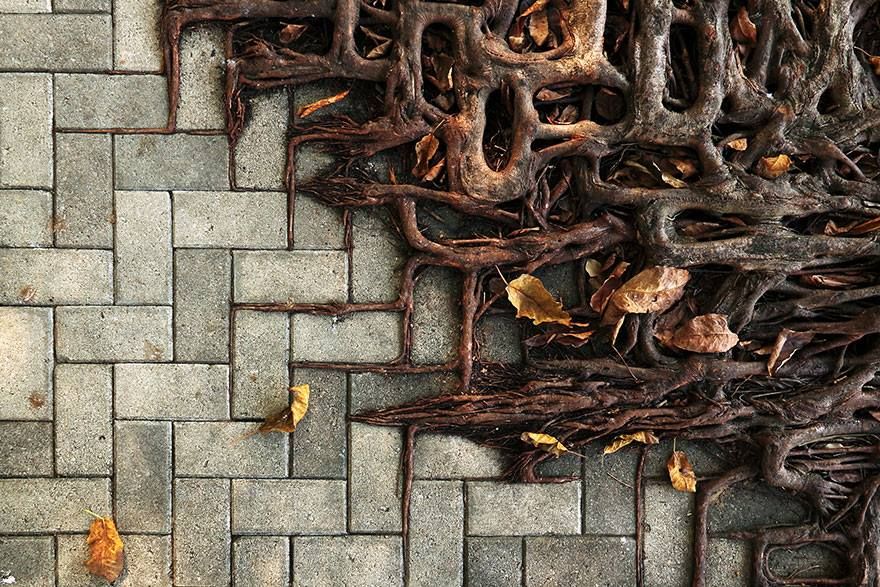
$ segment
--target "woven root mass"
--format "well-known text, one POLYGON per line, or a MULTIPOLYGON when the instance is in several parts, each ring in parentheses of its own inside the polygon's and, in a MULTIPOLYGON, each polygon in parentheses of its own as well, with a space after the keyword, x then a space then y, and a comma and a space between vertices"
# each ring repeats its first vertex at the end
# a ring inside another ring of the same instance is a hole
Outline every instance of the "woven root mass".
MULTIPOLYGON (((173 127, 179 91, 179 39, 186 26, 222 22, 228 29, 226 95, 228 131, 233 145, 246 122, 248 93, 328 79, 341 80, 363 116, 291 116, 288 158, 288 192, 311 193, 333 207, 388 207, 410 251, 396 302, 324 305, 291 303, 247 306, 264 311, 346 314, 380 309, 404 314, 404 352, 390 364, 307 364, 316 367, 394 373, 453 371, 460 383, 442 395, 353 417, 360 422, 407 427, 405 504, 411 487, 413 439, 418 431, 451 431, 513 452, 510 480, 543 481, 534 467, 551 456, 520 441, 522 431, 547 432, 571 448, 643 429, 662 437, 707 440, 727 450, 741 465, 716 478, 701 478, 696 501, 693 586, 706 584, 709 506, 740 482, 764 482, 812 505, 809 524, 738 534, 754 544, 753 585, 880 585, 880 378, 880 244, 878 240, 880 193, 880 4, 875 0, 358 0, 173 0, 164 8, 163 31, 173 127), (567 309, 574 321, 596 329, 583 346, 564 344, 555 328, 522 323, 527 360, 520 366, 476 362, 475 324, 488 315, 512 312, 503 282, 559 264, 575 264, 580 302, 567 309), (413 289, 423 267, 450 267, 461 274, 461 338, 455 360, 435 367, 411 363, 413 289), (644 269, 659 266, 687 269, 691 275, 680 301, 668 311, 627 315, 614 324, 604 324, 592 294, 616 268, 618 285, 644 269), (774 548, 811 544, 830 549, 845 561, 847 576, 805 579, 776 577, 767 560, 774 548), (723 315, 740 344, 723 353, 691 353, 668 345, 664 333, 686 318, 712 313, 723 315), (292 164, 297 149, 307 142, 336 155, 342 163, 334 173, 295 187, 292 164), (587 259, 600 274, 592 280, 583 269, 587 259), (458 219, 452 228, 437 223, 440 217, 458 219)), ((636 513, 641 581, 643 523, 641 507, 636 513)))

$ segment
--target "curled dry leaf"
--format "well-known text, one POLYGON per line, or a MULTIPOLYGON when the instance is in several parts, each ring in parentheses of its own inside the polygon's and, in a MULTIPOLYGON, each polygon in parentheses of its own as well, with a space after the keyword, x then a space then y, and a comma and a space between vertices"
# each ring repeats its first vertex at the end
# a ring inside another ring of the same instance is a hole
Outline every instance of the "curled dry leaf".
POLYGON ((603 455, 612 454, 634 442, 636 442, 648 445, 656 444, 660 441, 651 431, 638 431, 631 434, 625 434, 617 436, 613 442, 605 447, 603 451, 603 455))
POLYGON ((437 178, 445 165, 445 157, 436 162, 431 163, 440 148, 440 142, 432 132, 418 141, 415 146, 416 158, 416 164, 412 170, 413 175, 426 181, 432 181, 437 178))
POLYGON ((89 551, 89 557, 85 564, 89 572, 93 575, 103 578, 111 583, 117 579, 123 570, 125 560, 124 545, 122 541, 112 518, 98 516, 92 512, 87 512, 97 517, 91 524, 87 540, 89 551))
POLYGON ((802 332, 798 332, 783 328, 778 335, 771 350, 767 366, 768 374, 773 375, 794 355, 796 351, 808 344, 814 337, 814 333, 802 332))
POLYGON ((279 41, 287 46, 297 40, 305 31, 308 25, 291 23, 284 26, 279 33, 279 41))
POLYGON ((667 462, 667 468, 673 488, 678 491, 695 493, 697 480, 693 469, 685 453, 681 451, 674 451, 667 462))
POLYGON ((336 103, 344 99, 350 93, 350 89, 347 89, 337 94, 322 99, 307 105, 302 108, 296 113, 299 118, 304 118, 321 109, 336 103))
POLYGON ((757 30, 756 26, 751 20, 746 6, 741 6, 737 14, 735 19, 731 21, 731 37, 739 43, 750 46, 756 44, 757 38, 757 30))
POLYGON ((599 261, 595 259, 590 258, 585 261, 584 267, 587 274, 592 278, 598 277, 601 273, 602 269, 602 265, 599 261))
POLYGON ((661 172, 661 178, 663 182, 672 187, 679 189, 687 187, 687 183, 679 179, 666 172, 661 172))
POLYGON ((521 440, 557 457, 569 451, 558 439, 551 435, 542 433, 524 432, 521 436, 521 440))
POLYGON ((727 144, 729 147, 737 151, 745 151, 748 147, 748 140, 745 138, 740 138, 729 141, 727 144))
POLYGON ((516 318, 524 317, 531 319, 533 324, 552 323, 567 325, 571 325, 571 317, 563 308, 561 303, 554 298, 546 289, 540 279, 528 274, 524 274, 508 283, 506 290, 509 301, 517 310, 516 318))
POLYGON ((620 261, 614 268, 611 273, 597 290, 593 294, 590 299, 590 307, 596 312, 601 313, 604 311, 611 297, 622 284, 621 278, 630 265, 627 261, 620 261))
POLYGON ((259 432, 281 432, 288 433, 293 432, 308 410, 310 391, 308 383, 303 385, 295 386, 290 388, 291 400, 289 406, 280 411, 276 414, 267 418, 259 428, 259 432))
POLYGON ((787 154, 780 154, 776 156, 766 157, 762 157, 759 161, 756 167, 758 174, 767 179, 774 179, 786 173, 789 169, 791 165, 791 160, 787 154))
POLYGON ((639 313, 662 312, 668 309, 681 298, 684 292, 684 287, 690 279, 690 274, 687 270, 663 266, 657 266, 642 271, 621 286, 610 298, 610 303, 624 313, 639 313))
POLYGON ((735 346, 739 341, 737 334, 730 331, 726 316, 712 313, 694 317, 676 330, 671 340, 672 345, 680 349, 700 353, 709 353, 726 352, 735 346))

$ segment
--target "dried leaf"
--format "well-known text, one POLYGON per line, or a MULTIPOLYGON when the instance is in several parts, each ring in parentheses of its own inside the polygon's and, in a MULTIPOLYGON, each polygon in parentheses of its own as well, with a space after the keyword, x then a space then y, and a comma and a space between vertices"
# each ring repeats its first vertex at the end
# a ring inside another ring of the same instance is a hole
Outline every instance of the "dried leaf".
POLYGON ((879 216, 857 224, 846 232, 846 234, 855 235, 862 235, 872 233, 880 230, 880 216, 879 216))
POLYGON ((532 14, 529 20, 528 28, 529 34, 537 46, 541 47, 546 44, 550 36, 550 31, 548 15, 545 9, 532 14))
POLYGON ((528 274, 523 274, 509 283, 506 288, 509 301, 517 310, 516 318, 525 317, 531 319, 534 325, 545 323, 555 323, 565 325, 571 324, 571 317, 562 307, 561 303, 556 300, 546 289, 540 279, 528 274))
POLYGON ((731 23, 731 35, 734 40, 742 44, 750 46, 756 44, 757 38, 757 30, 756 26, 751 20, 747 8, 741 5, 736 17, 731 23))
POLYGON ((870 56, 868 59, 873 68, 874 75, 880 76, 880 56, 870 56))
POLYGON ((288 433, 293 432, 308 410, 310 391, 309 384, 304 384, 297 386, 291 387, 289 391, 291 395, 291 401, 289 406, 283 409, 276 414, 267 418, 259 428, 259 432, 281 432, 288 433))
POLYGON ((305 106, 296 113, 299 118, 304 118, 321 109, 336 103, 342 100, 350 93, 350 89, 347 89, 333 96, 327 97, 305 106))
POLYGON ((740 152, 745 151, 748 147, 748 140, 745 138, 739 138, 730 141, 727 145, 731 148, 735 150, 740 152))
POLYGON ((376 59, 387 55, 392 45, 392 41, 388 40, 376 46, 365 55, 365 59, 376 59))
POLYGON ((588 324, 582 324, 572 323, 569 328, 559 326, 552 328, 550 332, 544 332, 528 338, 524 340, 524 344, 529 347, 541 347, 553 343, 561 344, 575 348, 579 348, 588 342, 595 332, 588 324))
POLYGON ((412 170, 413 175, 421 179, 426 179, 426 177, 436 165, 432 165, 431 161, 439 149, 440 143, 434 134, 430 133, 418 141, 415 146, 416 160, 416 164, 412 170))
POLYGON ((521 440, 534 446, 557 457, 569 451, 558 439, 551 435, 541 433, 525 432, 521 436, 521 440))
POLYGON ((610 298, 610 303, 622 311, 628 313, 639 313, 662 312, 668 309, 681 298, 684 292, 684 286, 688 283, 690 275, 687 270, 663 266, 658 266, 644 270, 622 285, 610 298))
POLYGON ((108 517, 101 517, 96 515, 96 519, 92 522, 87 539, 89 550, 89 557, 85 564, 90 574, 103 578, 112 584, 122 572, 125 562, 124 545, 119 535, 113 520, 108 517))
POLYGON ((665 172, 661 172, 661 179, 668 185, 678 189, 687 187, 687 183, 665 172))
POLYGON ((605 309, 609 300, 616 291, 622 284, 621 276, 625 273, 630 264, 625 261, 621 261, 615 267, 610 275, 590 298, 590 306, 595 312, 602 313, 605 309))
POLYGON ((656 444, 660 441, 651 431, 638 431, 631 434, 625 434, 617 436, 613 442, 605 447, 603 451, 603 455, 611 454, 632 443, 636 442, 648 445, 656 444))
POLYGON ((437 54, 430 58, 434 71, 435 76, 426 75, 426 78, 441 92, 447 92, 453 88, 453 71, 454 61, 452 57, 444 54, 437 54))
POLYGON ((602 264, 598 260, 590 258, 585 261, 585 270, 588 275, 592 278, 598 277, 601 273, 602 268, 602 264))
POLYGON ((519 19, 523 19, 537 12, 546 10, 551 0, 536 0, 530 7, 525 10, 520 14, 519 19))
POLYGON ((794 355, 796 351, 808 344, 814 337, 814 333, 802 332, 798 332, 783 328, 778 335, 773 345, 767 365, 768 373, 773 375, 794 355))
POLYGON ((279 39, 282 44, 289 45, 295 41, 304 33, 308 26, 303 24, 297 24, 291 23, 282 28, 279 34, 279 39))
POLYGON ((756 168, 759 175, 768 179, 774 179, 786 173, 790 167, 792 161, 787 154, 781 154, 780 155, 768 157, 762 157, 759 161, 756 168))
POLYGON ((572 124, 577 122, 580 112, 578 107, 572 104, 570 104, 560 108, 559 106, 555 107, 553 112, 547 116, 549 122, 553 124, 562 125, 572 124))
POLYGON ((570 96, 573 91, 572 87, 561 88, 557 89, 552 89, 548 87, 544 87, 536 93, 535 97, 538 101, 549 102, 559 100, 570 96))
POLYGON ((674 451, 667 462, 667 468, 673 488, 678 491, 695 493, 697 480, 693 469, 685 453, 681 451, 674 451))
POLYGON ((694 317, 676 330, 671 340, 672 345, 680 349, 700 353, 709 353, 726 352, 735 346, 739 342, 738 335, 729 330, 726 316, 719 314, 712 313, 694 317))

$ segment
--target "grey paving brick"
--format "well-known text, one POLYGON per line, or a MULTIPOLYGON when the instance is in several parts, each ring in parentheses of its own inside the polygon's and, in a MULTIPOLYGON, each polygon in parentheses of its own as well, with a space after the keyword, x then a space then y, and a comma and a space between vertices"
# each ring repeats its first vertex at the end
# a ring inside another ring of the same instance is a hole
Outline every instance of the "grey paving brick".
POLYGON ((485 361, 507 363, 520 363, 524 360, 521 343, 521 331, 520 326, 512 316, 491 315, 484 317, 476 326, 476 339, 479 345, 477 357, 481 360, 485 361))
POLYGON ((291 318, 291 347, 293 361, 348 362, 364 363, 375 362, 387 362, 397 357, 402 349, 402 317, 400 313, 392 312, 359 312, 342 317, 301 314, 294 314, 291 318))
POLYGON ((174 424, 174 454, 176 475, 198 477, 286 477, 288 460, 288 436, 283 434, 252 434, 258 425, 251 422, 179 422, 174 424))
POLYGON ((56 204, 54 226, 57 246, 66 247, 88 247, 113 248, 115 215, 113 197, 112 142, 110 135, 56 133, 56 204))
POLYGON ((726 472, 737 465, 738 461, 726 454, 717 446, 705 442, 676 439, 674 444, 672 439, 664 439, 648 453, 645 466, 645 476, 668 479, 668 473, 666 463, 673 450, 673 443, 677 450, 685 452, 698 477, 718 475, 726 472))
POLYGON ((523 546, 523 538, 501 537, 469 537, 466 545, 467 569, 467 586, 472 587, 484 586, 501 587, 521 587, 523 568, 522 554, 523 546))
POLYGON ((337 537, 298 537, 293 539, 293 586, 298 587, 334 587, 340 585, 348 587, 402 586, 402 548, 400 536, 339 536, 337 537))
POLYGON ((431 433, 418 435, 416 439, 414 459, 414 473, 417 478, 448 479, 475 478, 498 478, 505 468, 505 461, 502 454, 499 450, 484 446, 461 436, 431 433))
POLYGON ((5 13, 48 13, 52 12, 52 4, 51 0, 0 0, 0 14, 5 13))
POLYGON ((101 12, 109 13, 112 9, 112 0, 54 0, 54 13, 81 12, 88 13, 101 12))
POLYGON ((56 337, 56 358, 63 362, 154 362, 169 361, 173 355, 171 308, 159 306, 71 306, 59 308, 56 312, 57 322, 56 337))
MULTIPOLYGON (((126 559, 124 573, 113 583, 114 587, 168 587, 172 586, 171 565, 171 536, 129 535, 124 533, 121 537, 124 542, 126 559)), ((88 558, 87 535, 59 535, 58 540, 58 580, 57 587, 105 587, 108 583, 102 579, 89 574, 83 563, 88 558)))
POLYGON ((31 308, 0 308, 0 354, 4 359, 0 364, 0 419, 29 420, 51 420, 53 412, 53 387, 52 380, 53 358, 53 314, 51 309, 31 308))
MULTIPOLYGON (((52 80, 50 75, 33 73, 1 73, 0 78, 0 152, 4 153, 0 161, 0 187, 53 188, 52 93, 52 80)), ((0 38, 4 39, 4 46, 13 49, 0 52, 0 69, 11 69, 7 63, 11 55, 33 55, 39 52, 32 39, 23 39, 18 44, 10 37, 19 33, 8 30, 13 21, 20 19, 45 19, 50 17, 34 15, 0 15, 0 38)))
POLYGON ((288 368, 290 336, 289 331, 289 320, 287 314, 250 311, 236 311, 234 321, 234 336, 232 361, 233 375, 232 408, 233 418, 264 418, 288 404, 288 368))
POLYGON ((115 69, 130 71, 159 71, 162 66, 162 54, 160 44, 161 36, 159 26, 162 4, 161 0, 113 0, 113 41, 115 64, 115 69))
POLYGON ((600 442, 589 446, 579 451, 586 455, 583 493, 584 502, 585 534, 630 535, 635 534, 635 474, 639 450, 623 450, 607 456, 601 456, 602 446, 600 442))
POLYGON ((799 547, 779 548, 770 554, 767 566, 770 572, 777 577, 804 579, 831 577, 832 578, 842 578, 846 576, 846 563, 844 557, 818 544, 809 544, 799 547))
POLYGON ((172 436, 170 422, 157 422, 116 421, 115 426, 115 446, 117 454, 125 456, 116 462, 114 491, 116 519, 120 532, 133 532, 166 533, 171 531, 172 436))
POLYGON ((225 40, 224 28, 203 25, 188 29, 182 34, 180 44, 180 99, 177 115, 177 128, 186 130, 197 129, 225 129, 224 100, 223 96, 225 76, 224 44, 225 40))
POLYGON ((116 192, 117 215, 115 256, 116 262, 116 301, 120 304, 170 304, 172 300, 172 236, 170 195, 166 192, 116 192))
POLYGON ((6 534, 37 534, 57 532, 86 532, 92 517, 83 512, 84 508, 106 515, 110 513, 110 483, 108 478, 17 478, 13 479, 0 479, 0 526, 6 534))
POLYGON ((57 74, 55 78, 55 119, 57 127, 83 129, 146 128, 160 128, 166 126, 168 109, 167 82, 164 77, 153 75, 57 74))
POLYGON ((40 587, 55 586, 55 556, 54 541, 52 537, 0 537, 0 570, 10 572, 15 578, 15 587, 40 587))
POLYGON ((173 568, 176 585, 215 587, 228 584, 230 580, 230 494, 229 481, 220 479, 176 479, 175 484, 175 503, 173 568))
POLYGON ((115 180, 117 189, 133 190, 144 189, 166 189, 187 190, 210 189, 221 190, 229 188, 227 141, 226 136, 177 134, 165 135, 141 134, 115 136, 115 180))
POLYGON ((410 508, 409 558, 409 586, 452 587, 461 586, 464 574, 463 547, 464 523, 464 506, 463 483, 456 481, 416 481, 413 485, 413 491, 410 508))
POLYGON ((805 505, 784 492, 761 484, 738 484, 732 490, 725 492, 709 511, 709 530, 714 533, 750 530, 767 526, 776 526, 795 525, 808 521, 809 513, 805 505))
POLYGON ((100 304, 113 302, 113 260, 110 251, 82 249, 44 249, 0 249, 0 303, 38 305, 83 304, 100 304))
POLYGON ((125 419, 214 420, 227 418, 229 413, 229 371, 227 365, 185 364, 135 364, 116 364, 115 371, 116 417, 125 419))
POLYGON ((175 247, 252 248, 263 249, 282 248, 286 247, 286 195, 278 192, 174 192, 175 247))
POLYGON ((52 445, 53 441, 52 424, 47 422, 0 422, 0 436, 3 440, 0 444, 0 475, 21 477, 28 476, 49 476, 53 475, 52 458, 52 445))
POLYGON ((347 447, 347 387, 346 376, 343 372, 315 369, 297 369, 293 372, 291 385, 300 385, 306 383, 310 384, 310 395, 309 412, 300 423, 292 437, 293 449, 292 476, 297 477, 345 478, 347 473, 346 459, 347 447))
POLYGON ((234 479, 232 483, 232 532, 236 534, 314 534, 319 535, 344 534, 346 529, 346 483, 342 480, 312 480, 302 479, 268 480, 234 479))
POLYGON ((11 49, 0 54, 0 69, 7 70, 91 71, 107 70, 111 68, 111 24, 109 15, 61 14, 21 14, 17 15, 0 15, 0 38, 4 39, 4 45, 11 49))
POLYGON ((400 404, 450 391, 455 389, 456 379, 454 374, 446 373, 403 374, 362 373, 352 373, 351 378, 351 388, 350 409, 353 414, 363 411, 368 411, 400 404))
POLYGON ((432 267, 425 270, 418 279, 414 295, 415 309, 413 317, 413 332, 412 361, 417 364, 439 364, 454 359, 460 337, 461 323, 460 315, 461 275, 450 269, 432 267))
POLYGON ((352 215, 352 300, 359 303, 366 302, 392 301, 398 298, 401 279, 401 272, 406 260, 405 249, 399 236, 395 233, 389 211, 383 210, 355 210, 352 215))
POLYGON ((343 249, 345 234, 342 210, 324 204, 315 198, 305 194, 297 194, 294 203, 294 228, 293 235, 295 249, 343 249))
POLYGON ((57 366, 55 370, 55 457, 57 474, 63 476, 98 475, 111 475, 113 466, 113 445, 112 408, 113 400, 112 367, 104 365, 79 365, 68 364, 57 366))
POLYGON ((691 546, 693 531, 692 519, 694 506, 693 494, 680 492, 673 489, 667 480, 663 482, 647 483, 645 487, 645 521, 646 525, 645 542, 645 583, 649 585, 678 586, 689 585, 692 562, 691 546))
MULTIPOLYGON (((570 536, 572 537, 542 537, 526 538, 525 561, 525 587, 536 587, 548 585, 620 586, 636 584, 635 571, 635 542, 633 538, 619 537, 570 536)), ((646 581, 646 585, 663 585, 646 581)))
MULTIPOLYGON (((247 101, 249 121, 242 131, 235 149, 235 179, 237 187, 271 190, 283 190, 287 149, 287 128, 290 115, 288 91, 284 88, 279 88, 257 94, 247 101)), ((294 237, 296 242, 299 225, 295 224, 294 237)))
POLYGON ((350 429, 349 490, 349 531, 354 532, 398 532, 401 528, 401 506, 398 474, 402 449, 402 435, 400 430, 392 428, 372 426, 359 423, 352 423, 350 429))
POLYGON ((468 482, 467 488, 468 498, 467 510, 469 535, 483 536, 565 534, 576 534, 580 532, 580 485, 575 482, 555 484, 534 484, 487 482, 468 482))
MULTIPOLYGON (((294 175, 296 185, 303 185, 313 180, 317 177, 328 174, 332 171, 336 161, 332 154, 328 153, 316 145, 310 144, 306 144, 298 146, 294 157, 294 175)), ((294 91, 295 96, 299 90, 298 89, 294 91)), ((296 105, 295 108, 298 109, 302 106, 296 105)))
POLYGON ((746 542, 720 538, 714 538, 709 540, 706 583, 707 587, 748 587, 752 585, 751 578, 751 546, 746 542))
POLYGON ((578 263, 571 262, 557 265, 547 266, 535 271, 534 275, 542 280, 549 292, 557 299, 562 301, 565 307, 570 307, 576 305, 579 300, 579 295, 576 274, 583 269, 578 263))
POLYGON ((347 301, 348 291, 347 254, 342 251, 235 251, 233 260, 235 302, 252 303, 292 302, 297 303, 340 303, 347 301))
POLYGON ((2 190, 0 194, 0 246, 7 247, 35 247, 52 245, 52 232, 51 228, 53 211, 52 194, 44 191, 28 190, 2 190))
POLYGON ((233 539, 233 567, 234 571, 233 582, 233 587, 261 587, 275 585, 290 585, 290 541, 288 537, 273 536, 269 537, 255 536, 240 536, 233 539))
POLYGON ((175 357, 181 361, 224 362, 229 361, 229 311, 231 292, 231 258, 229 252, 224 250, 179 249, 174 252, 175 274, 174 297, 174 315, 175 357))

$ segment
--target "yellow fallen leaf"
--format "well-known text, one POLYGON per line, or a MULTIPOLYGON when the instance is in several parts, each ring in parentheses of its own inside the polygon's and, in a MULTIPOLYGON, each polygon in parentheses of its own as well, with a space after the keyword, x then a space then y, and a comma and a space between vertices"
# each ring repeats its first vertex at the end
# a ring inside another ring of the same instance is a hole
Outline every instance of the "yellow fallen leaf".
POLYGON ((748 147, 748 140, 745 138, 740 138, 730 141, 728 144, 729 147, 737 151, 745 151, 748 147))
POLYGON ((681 298, 684 292, 684 286, 688 283, 690 275, 687 270, 663 266, 656 266, 642 271, 621 286, 610 298, 610 303, 622 311, 628 313, 639 313, 662 312, 668 309, 681 298))
POLYGON ((517 310, 517 318, 525 317, 531 319, 535 325, 546 323, 555 323, 565 325, 571 325, 571 317, 562 307, 561 303, 556 300, 546 289, 540 279, 528 274, 524 274, 508 283, 506 290, 509 301, 517 310))
POLYGON ((711 313, 694 317, 676 330, 671 339, 672 345, 680 349, 700 353, 709 353, 726 352, 735 346, 739 341, 738 336, 729 329, 726 316, 719 314, 711 313))
POLYGON ((785 153, 780 155, 769 157, 762 157, 759 161, 756 167, 758 174, 767 179, 774 179, 786 173, 790 167, 791 163, 791 159, 785 153))
POLYGON ((678 491, 696 493, 696 478, 695 473, 684 452, 680 451, 674 451, 667 462, 667 468, 673 488, 678 491))
POLYGON ((91 525, 87 540, 89 551, 89 557, 85 564, 90 574, 103 578, 111 583, 117 579, 123 570, 125 560, 124 545, 119 535, 114 522, 112 518, 99 516, 91 512, 87 512, 96 517, 91 525))
POLYGON ((542 433, 524 432, 521 436, 521 440, 528 443, 557 457, 558 457, 569 450, 554 436, 542 433))
POLYGON ((298 118, 304 118, 323 108, 336 103, 342 100, 350 93, 350 89, 347 89, 335 95, 324 98, 303 107, 297 113, 298 118))
POLYGON ((289 407, 285 408, 274 415, 266 419, 263 424, 259 427, 259 432, 283 432, 288 433, 293 432, 308 410, 310 390, 308 383, 290 388, 291 400, 289 407))
POLYGON ((631 434, 626 434, 620 435, 609 445, 604 448, 603 455, 611 454, 616 452, 622 448, 634 442, 638 442, 647 445, 656 444, 660 441, 651 431, 638 431, 631 434))

